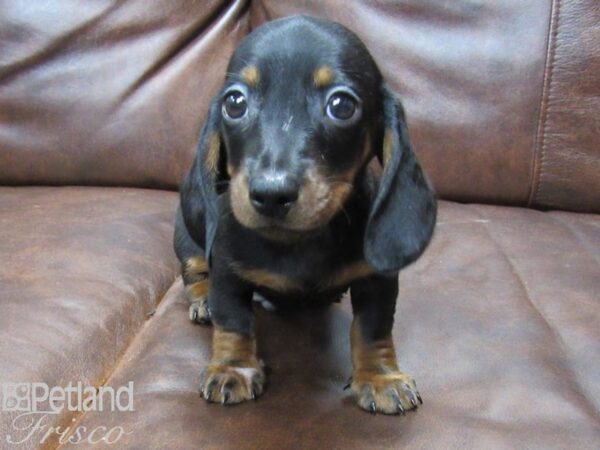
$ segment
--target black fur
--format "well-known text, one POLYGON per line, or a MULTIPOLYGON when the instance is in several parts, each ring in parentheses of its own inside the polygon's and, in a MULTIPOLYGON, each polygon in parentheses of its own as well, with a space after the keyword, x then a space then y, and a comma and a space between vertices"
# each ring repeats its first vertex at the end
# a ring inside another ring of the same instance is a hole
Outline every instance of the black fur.
POLYGON ((191 256, 202 254, 210 261, 210 289, 208 299, 214 323, 227 330, 249 334, 252 328, 251 300, 254 292, 259 292, 280 306, 332 301, 350 286, 355 312, 373 340, 391 330, 397 290, 397 272, 420 256, 431 238, 436 215, 435 197, 427 183, 411 146, 402 106, 386 86, 376 65, 360 40, 344 27, 324 20, 302 16, 274 21, 258 29, 243 41, 231 59, 223 88, 212 101, 208 117, 200 137, 196 158, 181 190, 181 203, 176 222, 175 241, 176 253, 183 263, 191 256), (311 230, 288 232, 287 239, 270 238, 269 233, 277 234, 277 230, 259 232, 241 225, 233 215, 226 167, 247 168, 249 176, 256 176, 276 163, 278 169, 299 179, 311 168, 323 166, 333 175, 354 169, 353 190, 341 208, 328 223, 311 230), (331 124, 323 112, 328 89, 315 86, 312 79, 315 69, 321 65, 329 66, 335 75, 333 86, 349 87, 360 97, 361 119, 348 127, 331 124), (246 281, 232 270, 235 265, 274 272, 298 283, 303 289, 282 292, 246 281), (223 119, 222 102, 230 87, 241 85, 247 96, 249 107, 247 117, 235 125, 223 119), (371 276, 349 280, 348 285, 322 288, 328 277, 350 264, 364 260, 375 270, 371 276), (374 155, 381 160, 385 129, 393 137, 391 156, 380 178, 367 166, 374 155), (212 134, 218 134, 221 144, 217 173, 208 173, 205 162, 212 134), (258 68, 260 82, 257 88, 244 85, 241 71, 250 64, 258 68), (367 159, 360 158, 368 139, 373 151, 367 159), (291 116, 289 129, 284 132, 281 125, 291 116), (380 294, 370 299, 369 292, 380 294))

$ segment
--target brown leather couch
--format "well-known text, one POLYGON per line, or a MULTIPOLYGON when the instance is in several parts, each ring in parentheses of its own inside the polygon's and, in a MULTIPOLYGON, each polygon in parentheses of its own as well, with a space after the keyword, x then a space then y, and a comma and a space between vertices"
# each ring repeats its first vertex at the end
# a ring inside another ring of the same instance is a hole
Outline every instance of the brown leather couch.
POLYGON ((259 1, 122 0, 0 2, 0 369, 0 384, 41 382, 64 387, 70 382, 118 388, 134 382, 134 412, 64 411, 44 417, 44 428, 19 444, 30 428, 15 430, 16 412, 0 410, 0 448, 95 448, 109 445, 67 442, 68 430, 109 430, 122 426, 126 433, 112 448, 200 449, 375 448, 537 448, 600 449, 600 8, 597 0, 535 0, 259 1), (373 416, 357 409, 343 387, 350 373, 348 301, 320 313, 285 317, 259 310, 259 351, 270 366, 269 390, 258 401, 234 407, 207 404, 198 395, 199 372, 209 355, 211 330, 190 323, 171 241, 178 186, 190 163, 209 99, 220 84, 229 55, 242 37, 268 19, 298 13, 320 15, 345 23, 364 39, 394 90, 403 98, 416 151, 442 199, 435 237, 423 258, 402 273, 394 336, 402 368, 416 377, 425 404, 407 417, 373 416), (40 443, 49 426, 60 427, 40 443))

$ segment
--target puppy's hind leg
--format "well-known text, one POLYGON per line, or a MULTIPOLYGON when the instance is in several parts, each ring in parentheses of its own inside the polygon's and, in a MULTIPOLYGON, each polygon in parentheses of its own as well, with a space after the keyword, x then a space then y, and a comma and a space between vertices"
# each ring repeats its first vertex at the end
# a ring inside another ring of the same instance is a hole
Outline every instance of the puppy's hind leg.
POLYGON ((190 302, 189 313, 190 320, 200 324, 207 325, 211 323, 211 319, 210 310, 207 297, 209 286, 209 278, 208 265, 202 256, 188 258, 184 263, 182 269, 184 283, 186 290, 186 295, 190 302))
POLYGON ((180 208, 178 209, 175 222, 174 245, 174 250, 181 264, 181 271, 185 288, 186 288, 186 295, 190 302, 189 315, 191 321, 203 324, 211 324, 211 319, 207 299, 209 279, 209 272, 208 265, 204 257, 204 251, 192 238, 186 228, 180 208))

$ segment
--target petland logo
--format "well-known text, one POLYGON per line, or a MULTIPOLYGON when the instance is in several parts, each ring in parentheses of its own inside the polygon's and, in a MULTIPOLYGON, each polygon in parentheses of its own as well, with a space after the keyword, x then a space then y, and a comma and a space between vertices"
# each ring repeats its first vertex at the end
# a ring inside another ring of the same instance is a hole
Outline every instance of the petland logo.
POLYGON ((38 438, 41 445, 57 434, 61 444, 67 443, 76 444, 82 443, 93 444, 101 443, 114 444, 124 436, 132 433, 119 426, 109 429, 103 426, 90 429, 84 426, 73 428, 69 426, 61 427, 52 427, 45 423, 50 415, 57 415, 65 411, 83 413, 109 411, 114 412, 134 412, 134 387, 133 382, 117 389, 107 386, 96 388, 92 386, 84 386, 82 382, 70 383, 65 387, 58 386, 52 387, 45 383, 1 383, 1 412, 17 414, 12 421, 12 426, 18 435, 7 434, 4 439, 10 444, 21 444, 38 438))

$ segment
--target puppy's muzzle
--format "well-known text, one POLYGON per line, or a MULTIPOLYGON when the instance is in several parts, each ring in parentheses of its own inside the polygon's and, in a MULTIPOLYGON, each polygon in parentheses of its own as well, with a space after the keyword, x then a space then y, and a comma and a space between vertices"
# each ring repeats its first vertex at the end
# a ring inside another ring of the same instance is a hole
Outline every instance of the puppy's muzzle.
POLYGON ((256 211, 265 216, 277 219, 283 219, 287 214, 299 197, 299 183, 295 177, 284 172, 277 172, 271 171, 254 175, 249 183, 249 191, 250 201, 256 211))

